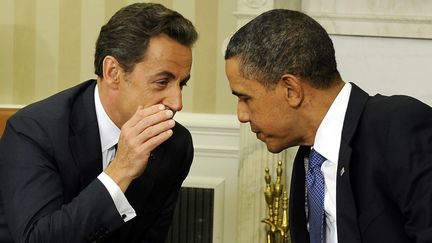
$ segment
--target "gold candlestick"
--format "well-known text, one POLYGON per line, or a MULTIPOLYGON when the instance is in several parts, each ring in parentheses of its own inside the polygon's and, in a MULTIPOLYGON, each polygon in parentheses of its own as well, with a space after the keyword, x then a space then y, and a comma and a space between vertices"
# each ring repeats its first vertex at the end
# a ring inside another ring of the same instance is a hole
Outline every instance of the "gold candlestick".
POLYGON ((272 184, 271 176, 268 168, 265 169, 265 176, 266 188, 264 194, 267 205, 269 210, 268 213, 268 218, 262 220, 262 222, 268 225, 267 230, 267 234, 266 243, 289 243, 289 236, 288 229, 289 231, 288 212, 288 198, 286 190, 284 191, 284 186, 281 181, 282 175, 282 162, 278 160, 278 164, 276 172, 276 181, 272 184))

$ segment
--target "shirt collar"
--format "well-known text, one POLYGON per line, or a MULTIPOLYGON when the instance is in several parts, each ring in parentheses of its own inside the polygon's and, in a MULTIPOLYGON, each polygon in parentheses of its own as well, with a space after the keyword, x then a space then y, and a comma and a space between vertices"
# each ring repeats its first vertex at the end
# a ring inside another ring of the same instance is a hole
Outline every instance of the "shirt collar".
POLYGON ((335 99, 321 123, 317 131, 314 143, 314 149, 322 155, 329 161, 338 164, 338 159, 343 125, 346 112, 352 87, 350 83, 346 83, 335 99))
POLYGON ((98 89, 98 84, 95 88, 94 99, 95 105, 98 124, 101 143, 101 148, 103 152, 114 146, 118 141, 120 134, 120 130, 109 117, 105 111, 100 100, 98 89))

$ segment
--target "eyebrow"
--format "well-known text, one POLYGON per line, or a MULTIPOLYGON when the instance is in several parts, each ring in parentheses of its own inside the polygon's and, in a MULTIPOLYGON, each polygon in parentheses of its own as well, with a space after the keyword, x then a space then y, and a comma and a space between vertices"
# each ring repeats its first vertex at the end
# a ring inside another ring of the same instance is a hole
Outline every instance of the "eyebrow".
MULTIPOLYGON (((172 73, 168 71, 163 71, 158 73, 154 76, 166 76, 170 79, 172 80, 175 79, 175 75, 172 73)), ((188 82, 188 81, 190 78, 191 77, 190 74, 189 75, 184 78, 185 79, 180 80, 180 83, 184 83, 188 82)))
POLYGON ((242 93, 232 90, 232 94, 238 97, 251 97, 249 95, 242 93))
POLYGON ((160 76, 168 76, 169 79, 175 79, 175 75, 172 73, 168 71, 164 71, 160 72, 156 74, 155 73, 155 77, 160 76))

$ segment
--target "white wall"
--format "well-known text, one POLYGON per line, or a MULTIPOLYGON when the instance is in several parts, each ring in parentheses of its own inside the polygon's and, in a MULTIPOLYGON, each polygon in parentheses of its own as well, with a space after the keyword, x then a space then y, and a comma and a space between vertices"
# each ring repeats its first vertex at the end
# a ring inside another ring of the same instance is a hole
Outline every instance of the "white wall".
POLYGON ((343 79, 347 82, 354 82, 370 94, 380 93, 384 95, 399 94, 404 94, 412 96, 432 106, 432 40, 424 39, 392 38, 369 37, 332 35, 331 37, 334 43, 339 70, 343 79))

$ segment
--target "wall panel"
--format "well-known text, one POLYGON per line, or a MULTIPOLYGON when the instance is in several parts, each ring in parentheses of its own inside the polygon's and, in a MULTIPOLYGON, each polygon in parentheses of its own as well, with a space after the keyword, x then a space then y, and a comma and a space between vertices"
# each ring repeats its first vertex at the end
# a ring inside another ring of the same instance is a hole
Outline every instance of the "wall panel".
POLYGON ((36 1, 36 17, 35 31, 36 35, 35 42, 35 92, 35 98, 42 97, 55 93, 58 89, 59 71, 59 35, 60 31, 59 24, 59 1, 41 0, 43 1, 36 1))
POLYGON ((13 93, 12 95, 14 75, 13 73, 14 55, 14 27, 14 0, 3 0, 0 4, 0 67, 0 103, 13 103, 13 93))
POLYGON ((59 49, 60 47, 59 56, 59 89, 64 89, 70 87, 79 83, 81 54, 80 50, 81 46, 81 1, 60 0, 59 10, 60 12, 59 26, 60 30, 59 35, 59 49))
POLYGON ((35 78, 35 41, 36 37, 35 28, 35 0, 16 0, 15 2, 14 15, 14 31, 13 56, 14 54, 13 63, 14 61, 13 70, 13 102, 20 101, 26 103, 31 102, 34 98, 34 94, 35 86, 34 82, 35 78))
POLYGON ((200 36, 193 53, 194 59, 189 85, 184 89, 184 110, 190 112, 225 113, 233 113, 235 109, 235 101, 230 93, 224 71, 224 61, 222 55, 222 43, 235 26, 235 20, 232 14, 235 7, 235 2, 230 0, 206 1, 186 0, 148 0, 144 1, 130 0, 2 0, 0 4, 0 72, 2 79, 0 83, 0 104, 28 104, 47 97, 57 92, 91 78, 95 78, 93 64, 95 41, 102 25, 106 23, 113 14, 122 7, 135 2, 151 2, 160 3, 176 10, 192 21, 196 26, 200 36))

